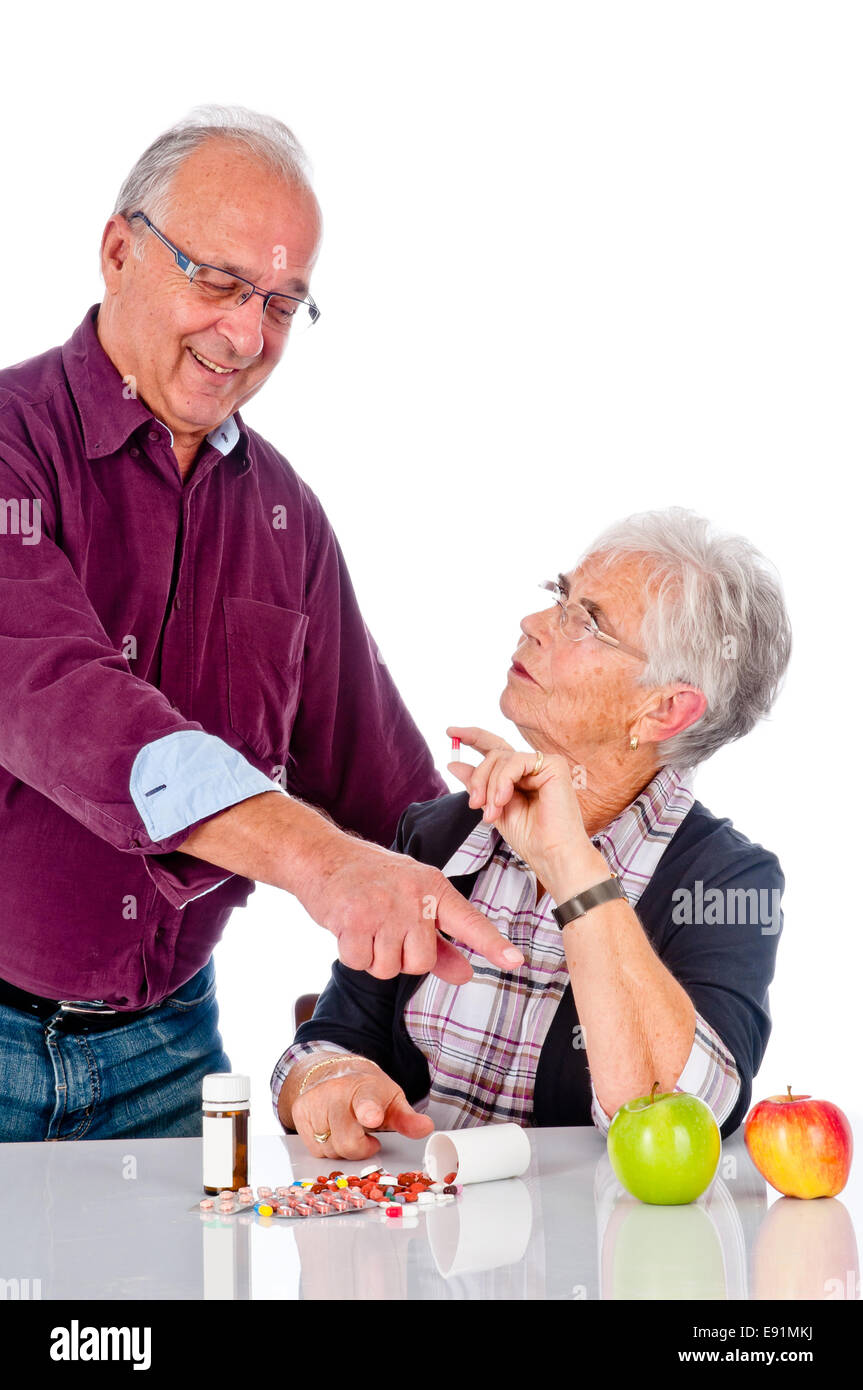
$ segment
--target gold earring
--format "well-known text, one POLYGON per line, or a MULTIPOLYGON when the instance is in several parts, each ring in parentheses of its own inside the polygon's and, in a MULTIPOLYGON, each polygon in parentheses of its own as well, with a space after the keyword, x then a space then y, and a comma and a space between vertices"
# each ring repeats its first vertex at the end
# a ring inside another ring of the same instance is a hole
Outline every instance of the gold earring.
POLYGON ((630 749, 635 752, 638 748, 639 740, 637 735, 633 735, 630 739, 630 749))

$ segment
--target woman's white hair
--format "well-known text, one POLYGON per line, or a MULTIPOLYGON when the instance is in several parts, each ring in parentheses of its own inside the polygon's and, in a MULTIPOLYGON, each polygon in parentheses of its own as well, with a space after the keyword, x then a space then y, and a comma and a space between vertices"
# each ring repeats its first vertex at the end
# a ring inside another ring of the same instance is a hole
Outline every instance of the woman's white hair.
MULTIPOLYGON (((278 178, 311 191, 310 166, 304 150, 288 127, 273 117, 241 107, 207 105, 198 107, 156 138, 135 163, 120 189, 113 212, 127 217, 140 210, 159 226, 171 211, 171 186, 179 167, 190 154, 207 140, 215 137, 242 145, 278 178)), ((135 255, 142 255, 145 226, 136 219, 135 255)))
POLYGON ((658 745, 664 763, 682 767, 695 766, 723 745, 745 735, 769 712, 782 683, 791 652, 791 631, 779 578, 765 557, 743 537, 715 532, 708 521, 681 507, 634 515, 604 530, 581 559, 601 568, 613 566, 625 557, 639 556, 648 601, 639 639, 649 659, 639 679, 646 687, 684 682, 700 689, 707 698, 707 711, 692 727, 658 745))

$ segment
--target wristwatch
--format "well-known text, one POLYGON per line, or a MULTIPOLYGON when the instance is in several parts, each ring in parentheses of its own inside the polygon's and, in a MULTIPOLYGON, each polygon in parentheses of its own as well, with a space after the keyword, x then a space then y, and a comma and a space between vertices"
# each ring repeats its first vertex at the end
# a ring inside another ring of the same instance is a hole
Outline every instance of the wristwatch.
POLYGON ((610 878, 571 898, 552 910, 552 914, 561 930, 567 925, 581 917, 592 908, 617 898, 625 899, 626 895, 617 876, 613 874, 610 878))

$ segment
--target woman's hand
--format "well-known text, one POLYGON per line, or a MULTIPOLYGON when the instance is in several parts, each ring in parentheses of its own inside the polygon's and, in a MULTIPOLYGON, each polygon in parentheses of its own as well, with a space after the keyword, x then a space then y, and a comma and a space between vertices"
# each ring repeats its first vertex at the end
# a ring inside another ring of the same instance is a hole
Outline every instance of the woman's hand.
POLYGON ((594 882, 601 881, 603 861, 586 833, 574 784, 574 773, 564 756, 545 753, 540 772, 532 774, 539 755, 534 751, 519 752, 500 737, 480 728, 451 726, 446 733, 485 755, 476 768, 462 762, 449 763, 449 769, 469 790, 471 807, 484 807, 484 822, 494 824, 511 847, 527 862, 554 897, 557 883, 569 881, 582 865, 589 876, 594 865, 597 872, 594 882))
POLYGON ((314 1084, 292 1103, 292 1124, 311 1153, 318 1157, 357 1159, 369 1158, 380 1149, 380 1143, 368 1131, 394 1131, 412 1139, 424 1138, 435 1128, 430 1117, 420 1114, 409 1105, 401 1088, 377 1066, 370 1064, 363 1069, 314 1084), (328 1134, 328 1139, 322 1144, 315 1139, 315 1134, 328 1134))

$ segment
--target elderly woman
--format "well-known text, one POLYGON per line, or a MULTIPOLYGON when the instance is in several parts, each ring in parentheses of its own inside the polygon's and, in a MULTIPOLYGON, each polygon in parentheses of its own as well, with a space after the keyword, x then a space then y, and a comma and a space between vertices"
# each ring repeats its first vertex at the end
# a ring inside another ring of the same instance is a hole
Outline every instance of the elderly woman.
POLYGON ((484 756, 479 766, 450 765, 468 791, 407 808, 398 827, 396 849, 435 866, 524 953, 524 966, 509 974, 476 957, 474 978, 459 986, 429 975, 380 980, 337 963, 313 1014, 275 1067, 272 1090, 279 1118, 319 1156, 366 1158, 380 1147, 370 1131, 391 1129, 417 1139, 432 1130, 498 1121, 544 1126, 594 1123, 604 1132, 619 1105, 659 1086, 697 1094, 711 1106, 725 1135, 743 1120, 770 1030, 767 996, 781 923, 779 901, 784 882, 777 859, 693 799, 692 769, 725 743, 743 736, 771 707, 790 657, 790 631, 779 584, 760 554, 741 537, 712 535, 708 523, 679 508, 630 518, 605 532, 571 572, 546 585, 550 606, 526 618, 499 706, 533 751, 523 752, 481 729, 449 729, 484 756))

